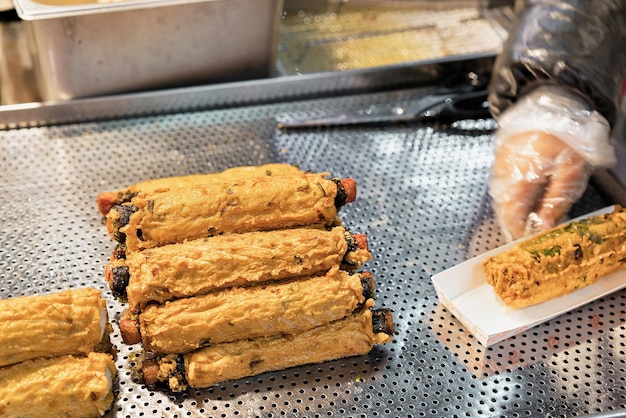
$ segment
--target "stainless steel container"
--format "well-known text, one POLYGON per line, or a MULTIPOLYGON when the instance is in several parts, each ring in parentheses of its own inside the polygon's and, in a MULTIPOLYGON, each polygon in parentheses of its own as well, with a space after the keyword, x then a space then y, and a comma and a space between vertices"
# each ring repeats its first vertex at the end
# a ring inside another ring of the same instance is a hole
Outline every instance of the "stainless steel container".
POLYGON ((211 0, 191 1, 169 0, 132 0, 113 2, 88 2, 72 4, 76 0, 15 0, 16 11, 23 21, 35 72, 39 93, 43 101, 57 101, 75 98, 203 83, 232 81, 270 76, 274 67, 278 23, 282 10, 282 0, 211 0))

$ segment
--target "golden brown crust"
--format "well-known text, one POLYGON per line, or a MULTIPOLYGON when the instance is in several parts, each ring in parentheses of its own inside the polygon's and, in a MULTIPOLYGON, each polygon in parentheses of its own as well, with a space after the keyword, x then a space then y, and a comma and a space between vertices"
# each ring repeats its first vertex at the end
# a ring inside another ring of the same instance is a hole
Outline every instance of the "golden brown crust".
POLYGON ((149 193, 141 193, 132 200, 133 211, 126 223, 116 206, 107 216, 107 228, 112 238, 125 241, 128 253, 163 245, 224 234, 276 229, 333 222, 337 214, 334 201, 337 190, 336 183, 318 174, 302 173, 298 175, 248 178, 236 182, 203 184, 181 189, 149 193))
POLYGON ((113 386, 116 376, 116 369, 112 356, 102 353, 91 353, 85 357, 61 356, 48 359, 39 359, 27 361, 0 369, 0 416, 20 416, 24 417, 37 416, 64 417, 102 417, 112 406, 114 399, 113 386))
POLYGON ((231 168, 221 172, 159 178, 146 180, 129 186, 124 189, 116 191, 102 192, 97 197, 97 204, 99 212, 103 215, 107 214, 113 206, 123 203, 129 200, 133 196, 141 192, 152 192, 160 190, 173 189, 184 187, 188 187, 194 184, 229 181, 252 177, 296 174, 301 171, 296 166, 287 164, 274 163, 257 166, 244 166, 231 168))
POLYGON ((140 327, 144 349, 161 353, 183 353, 212 344, 271 335, 297 333, 349 315, 366 300, 360 274, 351 274, 334 268, 325 275, 249 288, 236 288, 210 294, 168 302, 163 305, 148 305, 140 316, 140 327))
POLYGON ((611 214, 605 215, 567 224, 522 242, 508 250, 486 260, 483 265, 487 281, 505 304, 514 308, 521 308, 543 302, 572 292, 593 283, 603 276, 625 266, 626 254, 626 211, 619 207, 611 214))
POLYGON ((0 367, 39 357, 48 357, 69 354, 87 354, 101 344, 107 333, 108 316, 105 302, 99 290, 88 288, 81 288, 45 295, 29 296, 0 300, 0 367))
POLYGON ((199 295, 232 287, 246 286, 324 272, 342 264, 344 257, 348 257, 351 268, 358 268, 371 256, 367 250, 360 250, 347 253, 348 247, 343 226, 329 230, 314 228, 302 228, 226 235, 157 247, 128 255, 125 262, 130 276, 126 290, 130 307, 142 307, 151 302, 161 303, 170 300, 199 295))
MULTIPOLYGON (((369 309, 364 309, 345 318, 322 325, 299 334, 287 335, 280 335, 252 340, 244 340, 207 347, 184 355, 186 379, 190 386, 196 388, 205 388, 227 380, 256 375, 267 371, 278 370, 300 365, 322 362, 346 357, 366 354, 377 344, 384 344, 392 340, 392 335, 373 332, 372 313, 369 309)), ((393 325, 386 327, 391 329, 393 325)))
MULTIPOLYGON (((144 354, 139 371, 150 390, 163 383, 174 393, 187 389, 186 368, 193 387, 205 387, 221 381, 283 368, 368 353, 374 345, 389 342, 394 331, 390 312, 378 312, 373 319, 372 312, 375 280, 369 272, 353 273, 371 258, 366 235, 347 232, 337 214, 338 208, 356 199, 357 188, 355 179, 328 179, 328 173, 315 174, 298 172, 285 175, 272 175, 196 183, 188 176, 184 179, 157 179, 130 187, 118 194, 133 199, 110 210, 106 219, 107 231, 120 244, 105 271, 106 279, 117 297, 127 297, 131 309, 121 315, 119 322, 122 339, 128 344, 142 343, 144 354), (219 353, 213 360, 207 360, 208 353, 202 346, 219 353)), ((112 198, 103 194, 103 201, 111 202, 112 198)))

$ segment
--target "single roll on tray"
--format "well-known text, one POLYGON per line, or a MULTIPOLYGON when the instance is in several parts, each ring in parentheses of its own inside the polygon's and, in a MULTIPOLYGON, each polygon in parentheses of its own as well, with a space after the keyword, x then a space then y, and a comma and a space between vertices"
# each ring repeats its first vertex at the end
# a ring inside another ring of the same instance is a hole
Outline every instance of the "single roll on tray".
POLYGON ((514 308, 522 308, 540 303, 569 293, 592 284, 606 275, 626 266, 626 211, 619 206, 611 213, 572 222, 556 228, 519 243, 510 249, 487 259, 483 265, 487 281, 505 304, 514 308))

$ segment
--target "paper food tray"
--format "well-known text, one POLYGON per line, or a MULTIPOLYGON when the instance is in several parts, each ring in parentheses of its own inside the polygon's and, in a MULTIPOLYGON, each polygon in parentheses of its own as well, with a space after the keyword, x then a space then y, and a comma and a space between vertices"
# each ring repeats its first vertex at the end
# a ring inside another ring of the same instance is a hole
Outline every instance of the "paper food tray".
MULTIPOLYGON (((561 297, 521 309, 516 309, 506 306, 487 283, 482 266, 484 260, 510 248, 520 241, 515 241, 480 255, 432 276, 432 280, 439 300, 468 330, 481 344, 487 347, 514 335, 521 333, 539 324, 590 302, 601 297, 626 287, 626 270, 619 270, 598 280, 593 284, 561 297)), ((580 219, 612 212, 614 207, 610 206, 575 219, 580 219)))

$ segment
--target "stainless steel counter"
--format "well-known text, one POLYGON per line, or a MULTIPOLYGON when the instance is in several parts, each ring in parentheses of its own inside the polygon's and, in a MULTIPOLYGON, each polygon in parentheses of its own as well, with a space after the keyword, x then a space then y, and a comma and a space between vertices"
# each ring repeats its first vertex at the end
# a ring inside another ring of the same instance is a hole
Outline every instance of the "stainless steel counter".
MULTIPOLYGON (((65 103, 25 103, 5 106, 0 113, 0 298, 36 294, 89 285, 103 290, 113 323, 119 378, 118 398, 109 417, 163 416, 268 417, 390 417, 455 416, 520 417, 625 416, 626 403, 626 290, 614 293, 485 349, 437 300, 430 278, 434 274, 503 243, 486 191, 486 178, 493 159, 493 120, 465 121, 452 126, 406 125, 279 131, 274 118, 284 116, 319 116, 364 108, 382 109, 428 94, 433 83, 445 73, 490 65, 491 53, 464 59, 437 59, 375 68, 281 76, 276 79, 78 100, 65 103), (374 257, 366 266, 375 276, 377 306, 392 309, 397 329, 393 341, 365 355, 230 381, 206 390, 191 390, 180 396, 150 391, 132 378, 131 367, 140 353, 138 347, 123 345, 117 324, 123 305, 113 298, 103 279, 103 268, 114 246, 108 237, 95 205, 96 194, 149 178, 221 170, 232 166, 286 161, 307 169, 356 178, 359 189, 357 201, 342 209, 342 217, 351 230, 367 234, 374 257)), ((614 203, 622 184, 593 182, 571 213, 574 217, 614 203)))
MULTIPOLYGON (((104 290, 114 327, 113 340, 118 349, 119 396, 110 417, 161 416, 323 417, 520 416, 569 417, 600 413, 615 413, 626 408, 625 379, 626 291, 616 292, 486 349, 438 302, 430 278, 434 274, 503 243, 491 210, 485 182, 492 160, 493 120, 467 121, 453 127, 408 125, 281 132, 276 127, 274 116, 315 116, 369 106, 381 109, 427 93, 427 89, 405 89, 394 91, 260 105, 38 127, 6 129, 0 132, 0 222, 0 298, 37 294, 88 285, 104 290), (397 327, 393 342, 366 355, 280 371, 228 382, 206 390, 192 390, 179 397, 149 390, 132 379, 131 367, 139 348, 122 344, 117 322, 123 306, 112 297, 103 279, 103 268, 113 248, 95 206, 96 195, 146 178, 221 170, 235 165, 258 164, 273 161, 294 163, 303 168, 357 178, 359 199, 344 208, 342 216, 351 230, 368 234, 374 258, 366 266, 375 276, 377 305, 392 309, 397 327)), ((571 214, 582 214, 612 203, 593 183, 571 214)))

